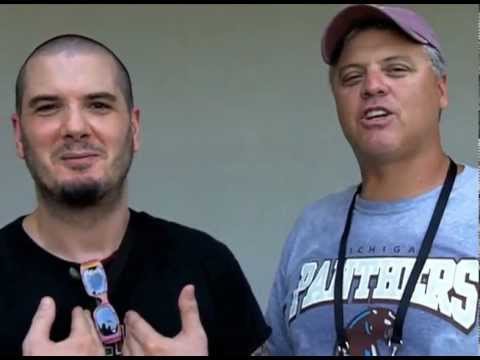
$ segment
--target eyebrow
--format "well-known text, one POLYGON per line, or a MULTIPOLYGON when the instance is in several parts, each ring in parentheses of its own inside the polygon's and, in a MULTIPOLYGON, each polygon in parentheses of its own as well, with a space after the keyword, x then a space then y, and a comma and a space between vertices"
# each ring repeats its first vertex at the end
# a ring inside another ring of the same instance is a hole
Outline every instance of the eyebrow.
MULTIPOLYGON (((60 97, 55 95, 39 95, 35 96, 28 101, 28 108, 35 108, 39 103, 44 102, 56 102, 60 101, 60 97)), ((116 102, 118 97, 108 92, 98 92, 96 93, 88 94, 86 97, 89 101, 103 99, 112 102, 116 102)))
POLYGON ((395 56, 388 57, 382 60, 382 62, 389 62, 399 60, 410 62, 412 62, 412 60, 410 56, 397 55, 395 56))
POLYGON ((106 92, 97 92, 99 93, 95 93, 89 94, 85 97, 89 100, 96 100, 103 99, 112 102, 116 102, 117 100, 117 96, 113 95, 112 93, 106 92))

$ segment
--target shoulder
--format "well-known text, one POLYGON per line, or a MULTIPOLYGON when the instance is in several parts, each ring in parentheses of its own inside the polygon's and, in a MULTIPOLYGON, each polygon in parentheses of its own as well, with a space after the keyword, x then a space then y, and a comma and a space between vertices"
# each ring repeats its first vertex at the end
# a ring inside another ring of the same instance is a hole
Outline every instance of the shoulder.
POLYGON ((477 186, 479 181, 479 173, 478 168, 470 167, 472 166, 465 164, 461 164, 464 165, 464 170, 457 176, 458 182, 459 187, 466 187, 477 186))
POLYGON ((299 229, 304 228, 308 228, 314 226, 320 226, 330 221, 335 221, 340 217, 344 217, 349 206, 357 186, 351 186, 340 191, 328 194, 305 207, 296 220, 295 224, 295 228, 299 229))
POLYGON ((477 202, 478 196, 471 196, 478 193, 479 175, 478 169, 465 164, 462 164, 465 166, 462 172, 457 175, 454 185, 452 193, 455 204, 460 207, 466 209, 470 209, 478 207, 478 203, 477 202))
POLYGON ((194 277, 210 284, 218 284, 212 287, 212 291, 220 296, 230 292, 246 291, 249 286, 240 264, 229 247, 204 231, 175 222, 155 217, 144 212, 134 213, 136 229, 141 228, 140 232, 136 232, 136 236, 142 236, 142 239, 135 239, 137 252, 137 258, 141 259, 142 263, 148 263, 155 268, 162 269, 168 268, 183 273, 195 273, 194 277))
POLYGON ((310 242, 322 235, 325 242, 332 237, 324 236, 331 229, 338 229, 338 223, 339 219, 345 219, 346 214, 356 188, 356 186, 351 186, 346 189, 326 195, 318 200, 305 207, 296 220, 283 246, 280 262, 289 264, 285 267, 290 267, 292 258, 298 260, 298 254, 303 254, 306 248, 310 248, 310 242))
POLYGON ((0 228, 0 236, 5 236, 5 235, 13 233, 18 232, 19 227, 21 224, 25 216, 26 215, 23 215, 14 220, 0 228))
POLYGON ((2 248, 8 245, 15 245, 17 241, 15 240, 22 235, 22 221, 25 216, 21 216, 16 219, 0 228, 0 245, 2 248))
POLYGON ((317 214, 330 213, 339 207, 344 207, 349 205, 357 187, 352 185, 347 188, 340 191, 328 194, 316 201, 306 207, 303 212, 303 216, 313 216, 317 214))
POLYGON ((132 223, 135 227, 136 233, 142 237, 142 241, 160 250, 174 250, 188 256, 188 254, 193 254, 197 257, 228 256, 233 256, 227 246, 206 232, 202 230, 151 215, 145 212, 138 212, 131 209, 132 219, 132 223))
POLYGON ((24 258, 28 258, 28 261, 32 262, 34 261, 31 257, 30 253, 31 247, 28 246, 28 238, 22 227, 22 221, 25 216, 22 216, 0 228, 0 271, 4 277, 7 271, 11 274, 7 276, 17 276, 19 271, 24 271, 21 264, 22 263, 19 259, 24 258))

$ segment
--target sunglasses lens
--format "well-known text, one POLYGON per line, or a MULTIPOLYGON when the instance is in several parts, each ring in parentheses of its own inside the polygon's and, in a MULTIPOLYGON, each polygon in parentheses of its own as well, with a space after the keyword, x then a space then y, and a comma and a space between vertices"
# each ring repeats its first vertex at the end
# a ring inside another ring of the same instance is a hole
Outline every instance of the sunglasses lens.
POLYGON ((84 271, 82 275, 85 286, 87 292, 90 296, 94 296, 108 292, 107 291, 107 282, 106 275, 103 268, 97 267, 93 267, 84 271))
POLYGON ((118 336, 121 336, 119 319, 113 307, 109 304, 103 304, 98 307, 94 312, 94 319, 101 336, 104 338, 113 338, 117 339, 118 336))

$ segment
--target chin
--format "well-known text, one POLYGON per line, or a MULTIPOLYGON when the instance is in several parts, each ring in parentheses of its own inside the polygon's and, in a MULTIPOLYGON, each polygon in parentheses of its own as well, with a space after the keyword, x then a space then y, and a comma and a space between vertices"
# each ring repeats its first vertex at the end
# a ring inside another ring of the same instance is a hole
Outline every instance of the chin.
POLYGON ((85 175, 83 176, 67 177, 57 182, 60 188, 71 189, 94 188, 104 188, 105 184, 105 179, 100 177, 96 177, 89 175, 85 175))
POLYGON ((81 208, 86 207, 93 206, 99 202, 104 195, 105 189, 104 184, 98 181, 89 180, 91 181, 85 181, 67 182, 62 184, 59 189, 60 201, 72 207, 76 207, 81 208))
POLYGON ((60 188, 81 188, 98 187, 102 185, 102 181, 101 181, 97 179, 84 179, 80 180, 76 179, 78 180, 68 181, 64 181, 60 183, 60 188))
POLYGON ((392 144, 386 144, 384 143, 380 144, 369 144, 369 146, 365 146, 357 148, 356 152, 360 157, 360 158, 379 161, 392 160, 396 158, 400 155, 399 147, 392 144))
POLYGON ((103 179, 99 176, 94 176, 90 174, 77 174, 73 175, 66 175, 61 177, 57 182, 61 185, 69 186, 72 185, 72 186, 85 184, 102 183, 103 179))
POLYGON ((380 156, 390 154, 388 153, 393 153, 397 152, 400 148, 400 144, 398 140, 391 137, 381 136, 375 136, 365 140, 359 147, 362 149, 362 152, 367 153, 374 155, 376 154, 380 156))

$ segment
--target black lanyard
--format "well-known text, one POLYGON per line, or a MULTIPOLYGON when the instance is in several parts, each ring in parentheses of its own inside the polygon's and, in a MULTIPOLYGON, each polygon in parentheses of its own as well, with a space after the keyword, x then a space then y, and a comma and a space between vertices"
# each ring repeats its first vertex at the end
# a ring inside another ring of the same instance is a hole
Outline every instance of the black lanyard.
MULTIPOLYGON (((403 326, 408 307, 417 282, 432 246, 433 240, 436 234, 457 174, 457 165, 450 159, 449 168, 433 213, 418 255, 408 280, 397 310, 396 317, 393 326, 393 333, 388 345, 392 347, 392 355, 395 355, 400 345, 403 345, 403 326)), ((361 192, 361 183, 352 198, 340 244, 334 287, 334 305, 335 321, 337 337, 337 355, 348 355, 350 350, 349 342, 346 337, 344 326, 343 305, 342 293, 344 269, 346 258, 346 248, 352 220, 356 197, 361 192)))

